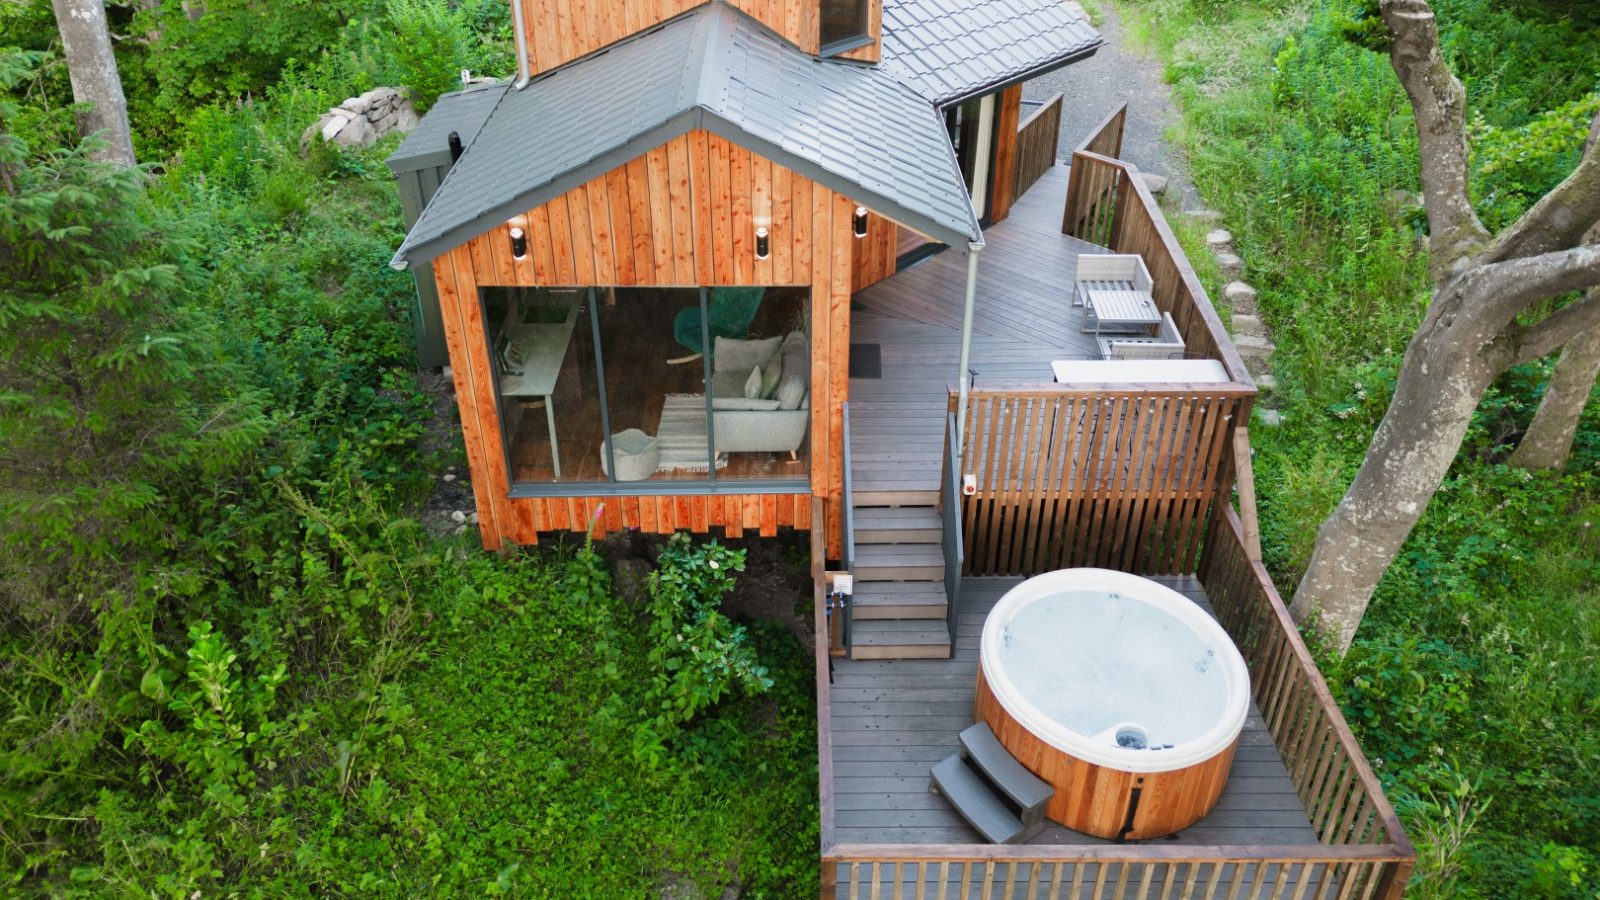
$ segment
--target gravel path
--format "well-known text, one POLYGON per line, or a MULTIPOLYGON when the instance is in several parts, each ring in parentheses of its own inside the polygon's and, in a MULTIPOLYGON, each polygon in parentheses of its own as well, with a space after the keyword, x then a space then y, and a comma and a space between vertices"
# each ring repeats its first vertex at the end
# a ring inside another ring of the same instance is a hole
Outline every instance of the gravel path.
POLYGON ((1103 20, 1097 27, 1107 42, 1093 57, 1041 76, 1024 84, 1024 100, 1044 100, 1058 92, 1064 94, 1059 154, 1065 158, 1119 103, 1129 103, 1121 156, 1147 172, 1168 176, 1171 180, 1167 191, 1182 209, 1196 208, 1200 205, 1180 153, 1163 138, 1164 131, 1179 120, 1168 85, 1163 81, 1161 63, 1126 46, 1120 17, 1109 1, 1100 3, 1103 20))

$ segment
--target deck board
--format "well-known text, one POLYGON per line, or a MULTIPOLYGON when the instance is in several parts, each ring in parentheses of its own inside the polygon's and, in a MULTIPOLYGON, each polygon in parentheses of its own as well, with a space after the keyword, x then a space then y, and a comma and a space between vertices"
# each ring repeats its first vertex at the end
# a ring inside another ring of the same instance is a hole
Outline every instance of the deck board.
MULTIPOLYGON (((857 491, 936 491, 942 458, 948 391, 957 384, 967 256, 951 249, 914 264, 853 296, 852 343, 877 343, 881 348, 882 378, 850 378, 853 474, 857 491)), ((1059 232, 1067 181, 1067 167, 1054 167, 1013 206, 1010 218, 985 230, 987 246, 980 254, 970 365, 978 385, 1052 382, 1051 360, 1097 356, 1098 349, 1092 337, 1082 334, 1083 309, 1071 307, 1070 298, 1078 254, 1108 251, 1059 232)))
MULTIPOLYGON (((855 843, 982 843, 982 838, 959 818, 943 798, 929 792, 928 768, 958 748, 957 733, 971 723, 980 637, 984 619, 999 597, 1021 580, 1014 578, 964 578, 954 658, 949 660, 835 661, 830 697, 836 841, 855 843)), ((1185 845, 1241 844, 1312 845, 1318 841, 1280 757, 1253 702, 1227 787, 1217 807, 1206 819, 1159 843, 1185 845)), ((1030 844, 1091 845, 1111 843, 1051 824, 1030 844)), ((1193 577, 1157 579, 1210 609, 1203 589, 1193 577)))

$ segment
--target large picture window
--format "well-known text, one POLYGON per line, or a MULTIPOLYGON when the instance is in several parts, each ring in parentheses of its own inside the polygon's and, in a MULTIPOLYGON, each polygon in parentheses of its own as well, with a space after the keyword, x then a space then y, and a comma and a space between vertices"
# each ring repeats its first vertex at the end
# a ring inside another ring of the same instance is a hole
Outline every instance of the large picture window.
POLYGON ((868 30, 869 0, 820 0, 819 34, 821 51, 824 56, 844 52, 871 42, 868 30))
POLYGON ((800 287, 610 288, 556 289, 489 288, 483 291, 484 320, 495 372, 497 398, 514 490, 528 494, 562 493, 559 484, 624 493, 646 486, 653 492, 692 492, 726 482, 806 482, 811 413, 808 319, 809 290, 800 287))

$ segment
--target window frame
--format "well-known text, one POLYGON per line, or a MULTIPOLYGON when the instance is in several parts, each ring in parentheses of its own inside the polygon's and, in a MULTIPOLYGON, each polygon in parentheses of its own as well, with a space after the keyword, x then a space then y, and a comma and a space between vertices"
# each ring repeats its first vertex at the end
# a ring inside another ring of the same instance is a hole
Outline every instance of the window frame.
POLYGON ((822 41, 822 6, 827 0, 818 3, 819 47, 819 56, 824 58, 836 56, 876 42, 870 31, 870 25, 873 0, 859 0, 860 17, 858 22, 859 28, 855 33, 828 41, 822 41))

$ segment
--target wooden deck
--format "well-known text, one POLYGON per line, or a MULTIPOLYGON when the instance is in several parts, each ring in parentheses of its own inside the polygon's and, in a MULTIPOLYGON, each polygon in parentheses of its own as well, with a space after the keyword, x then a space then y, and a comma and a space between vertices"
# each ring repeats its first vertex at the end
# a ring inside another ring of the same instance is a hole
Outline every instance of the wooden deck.
MULTIPOLYGON (((948 391, 957 383, 967 262, 964 253, 950 249, 913 265, 853 296, 851 343, 881 346, 882 378, 850 378, 849 393, 853 420, 852 453, 857 493, 936 492, 942 454, 948 391)), ((1098 356, 1096 341, 1080 331, 1085 311, 1070 304, 1078 254, 1109 251, 1060 233, 1060 221, 1067 185, 1067 167, 1055 166, 1013 205, 1010 217, 986 230, 986 248, 980 253, 970 368, 976 371, 975 385, 1052 382, 1051 360, 1098 356)))
MULTIPOLYGON (((844 844, 982 844, 982 838, 955 813, 945 799, 928 791, 930 766, 957 750, 957 733, 971 723, 980 636, 985 618, 997 600, 1020 578, 969 578, 964 580, 954 656, 951 660, 835 661, 830 693, 835 839, 844 844)), ((1252 704, 1226 791, 1211 815, 1178 834, 1152 843, 1162 845, 1316 845, 1319 841, 1256 706, 1252 704)), ((1112 845, 1053 824, 1029 843, 1063 845, 1112 845)), ((1195 578, 1158 579, 1211 610, 1203 589, 1195 578)))

